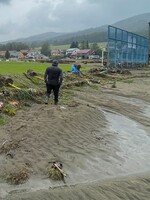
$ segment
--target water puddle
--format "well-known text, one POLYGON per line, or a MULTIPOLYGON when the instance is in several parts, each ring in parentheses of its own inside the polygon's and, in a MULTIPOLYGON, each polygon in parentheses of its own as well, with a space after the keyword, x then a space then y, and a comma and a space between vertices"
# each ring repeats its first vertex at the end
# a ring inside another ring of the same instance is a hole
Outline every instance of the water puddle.
POLYGON ((130 104, 135 106, 140 107, 140 108, 145 116, 149 118, 150 118, 150 103, 144 101, 139 99, 126 97, 114 95, 111 95, 111 99, 112 98, 116 100, 120 101, 124 103, 130 104))
POLYGON ((150 169, 150 137, 143 127, 135 121, 132 120, 122 115, 108 112, 103 111, 107 120, 109 123, 110 130, 118 133, 118 138, 120 146, 121 151, 117 153, 117 154, 125 160, 123 164, 122 163, 122 167, 124 171, 128 171, 129 173, 136 172, 142 172, 146 171, 150 169))
POLYGON ((32 192, 37 191, 43 189, 49 189, 50 181, 48 180, 44 180, 32 179, 30 180, 24 184, 16 185, 10 185, 6 183, 1 183, 0 186, 0 197, 2 197, 2 198, 9 194, 24 192, 32 192))

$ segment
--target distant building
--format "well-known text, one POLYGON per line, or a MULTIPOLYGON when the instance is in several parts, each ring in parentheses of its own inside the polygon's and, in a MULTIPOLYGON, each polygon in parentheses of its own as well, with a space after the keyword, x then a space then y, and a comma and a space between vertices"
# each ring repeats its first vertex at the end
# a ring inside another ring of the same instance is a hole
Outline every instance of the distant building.
POLYGON ((35 50, 29 50, 26 56, 27 58, 32 59, 40 59, 41 57, 41 55, 39 51, 35 50))
POLYGON ((5 55, 6 51, 0 51, 0 57, 5 57, 5 55))
POLYGON ((76 48, 71 48, 66 51, 66 56, 69 57, 73 54, 76 55, 79 50, 80 52, 80 49, 76 48))
POLYGON ((98 55, 89 55, 89 59, 100 59, 100 56, 98 55))
POLYGON ((94 51, 90 49, 81 49, 83 50, 79 50, 77 53, 77 58, 88 59, 89 59, 89 56, 94 54, 94 51))
POLYGON ((18 51, 9 51, 10 55, 10 58, 18 58, 18 51))
POLYGON ((23 53, 22 52, 18 52, 18 59, 24 59, 25 57, 23 53))
POLYGON ((27 55, 30 50, 20 50, 20 51, 25 57, 27 55))
POLYGON ((62 55, 61 51, 58 49, 54 50, 51 50, 51 56, 58 56, 62 55))

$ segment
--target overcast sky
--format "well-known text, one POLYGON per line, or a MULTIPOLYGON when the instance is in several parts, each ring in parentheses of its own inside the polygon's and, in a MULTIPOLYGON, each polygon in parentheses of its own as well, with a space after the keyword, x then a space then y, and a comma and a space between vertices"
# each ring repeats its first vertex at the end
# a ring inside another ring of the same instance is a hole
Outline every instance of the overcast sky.
POLYGON ((0 42, 3 41, 21 38, 47 32, 71 32, 93 27, 98 27, 107 24, 112 24, 123 19, 137 15, 145 13, 150 12, 150 0, 0 0, 0 42))

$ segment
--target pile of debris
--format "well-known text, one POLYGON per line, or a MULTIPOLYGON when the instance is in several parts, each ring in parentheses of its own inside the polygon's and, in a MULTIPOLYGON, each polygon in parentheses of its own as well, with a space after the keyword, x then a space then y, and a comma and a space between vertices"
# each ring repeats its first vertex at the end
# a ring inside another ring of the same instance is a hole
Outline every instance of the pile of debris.
MULTIPOLYGON (((29 105, 34 102, 39 103, 43 103, 43 99, 46 89, 43 74, 40 74, 31 69, 30 69, 26 71, 28 72, 21 74, 23 75, 8 76, 4 76, 0 75, 0 111, 11 116, 15 115, 17 109, 18 109, 23 106, 28 104, 29 105)), ((123 74, 127 75, 131 75, 131 72, 127 70, 117 70, 112 69, 112 70, 105 67, 97 67, 89 70, 87 73, 80 76, 76 74, 73 74, 69 72, 64 73, 64 80, 62 85, 62 89, 66 89, 74 87, 80 87, 84 85, 101 84, 108 82, 106 81, 114 80, 119 75, 123 74)))
POLYGON ((53 162, 51 167, 48 173, 49 173, 49 178, 51 178, 53 180, 63 180, 63 182, 66 176, 67 176, 62 169, 63 167, 62 163, 60 162, 53 162))
POLYGON ((18 185, 18 184, 22 184, 28 180, 29 178, 29 174, 26 168, 23 168, 19 169, 12 169, 10 173, 8 173, 6 177, 6 181, 11 184, 18 185))

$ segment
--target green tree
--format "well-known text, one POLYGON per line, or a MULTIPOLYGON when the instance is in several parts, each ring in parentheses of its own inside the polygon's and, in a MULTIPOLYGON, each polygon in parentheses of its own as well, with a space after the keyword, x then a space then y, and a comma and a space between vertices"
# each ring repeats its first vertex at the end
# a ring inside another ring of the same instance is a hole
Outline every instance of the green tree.
POLYGON ((89 44, 88 40, 86 41, 82 41, 80 44, 80 48, 83 49, 88 49, 89 48, 89 44))
POLYGON ((13 43, 8 43, 4 45, 0 45, 0 50, 4 51, 8 50, 9 51, 13 51, 14 50, 18 51, 26 49, 29 49, 29 46, 26 44, 19 42, 11 42, 13 43))
POLYGON ((10 52, 7 50, 5 53, 5 58, 8 59, 10 58, 10 52))
POLYGON ((83 49, 85 49, 85 41, 82 41, 80 44, 80 48, 83 49))
POLYGON ((79 46, 79 44, 77 40, 75 44, 76 48, 80 47, 79 46))
POLYGON ((78 41, 74 42, 76 41, 73 41, 70 46, 70 48, 78 48, 78 41))
POLYGON ((91 49, 94 50, 94 51, 96 55, 100 55, 101 57, 102 51, 99 47, 97 43, 95 42, 96 43, 92 43, 90 46, 91 49))
POLYGON ((88 48, 89 50, 89 43, 87 39, 85 46, 87 50, 88 48))
POLYGON ((99 47, 97 43, 95 42, 96 43, 92 43, 90 46, 91 49, 95 51, 99 49, 99 47))
POLYGON ((44 55, 49 57, 50 55, 50 47, 48 43, 49 42, 45 42, 42 46, 41 49, 41 53, 44 55))
POLYGON ((75 48, 76 46, 75 42, 73 41, 70 46, 70 48, 75 48))

